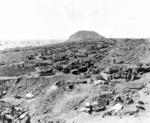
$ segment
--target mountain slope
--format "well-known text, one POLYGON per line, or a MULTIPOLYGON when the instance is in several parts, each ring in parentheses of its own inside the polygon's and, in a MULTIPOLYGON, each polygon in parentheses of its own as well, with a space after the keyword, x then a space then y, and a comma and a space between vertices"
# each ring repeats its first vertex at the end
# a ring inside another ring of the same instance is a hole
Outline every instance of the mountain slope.
POLYGON ((79 31, 75 33, 70 36, 68 40, 69 42, 76 41, 81 41, 90 40, 94 40, 95 41, 104 39, 104 37, 93 31, 79 31))

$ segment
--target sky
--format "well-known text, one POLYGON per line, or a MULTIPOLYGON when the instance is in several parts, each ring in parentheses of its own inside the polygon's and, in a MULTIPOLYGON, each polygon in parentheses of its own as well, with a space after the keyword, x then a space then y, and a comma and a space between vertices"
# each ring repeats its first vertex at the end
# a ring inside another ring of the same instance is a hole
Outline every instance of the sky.
POLYGON ((80 30, 89 30, 94 31, 105 37, 110 38, 150 38, 150 0, 0 0, 0 40, 34 40, 39 39, 37 40, 50 39, 68 39, 70 35, 80 30))

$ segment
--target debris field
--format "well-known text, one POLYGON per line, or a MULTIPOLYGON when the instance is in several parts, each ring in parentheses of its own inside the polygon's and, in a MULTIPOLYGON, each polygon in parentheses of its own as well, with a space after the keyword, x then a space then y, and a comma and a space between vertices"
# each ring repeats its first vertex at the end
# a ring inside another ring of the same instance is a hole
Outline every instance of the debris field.
POLYGON ((12 123, 99 123, 97 122, 106 123, 111 123, 115 122, 122 123, 148 123, 148 117, 150 117, 150 59, 149 61, 150 45, 148 39, 108 39, 94 32, 79 31, 71 36, 66 42, 36 47, 17 48, 0 51, 0 122, 5 123, 5 122, 12 123))

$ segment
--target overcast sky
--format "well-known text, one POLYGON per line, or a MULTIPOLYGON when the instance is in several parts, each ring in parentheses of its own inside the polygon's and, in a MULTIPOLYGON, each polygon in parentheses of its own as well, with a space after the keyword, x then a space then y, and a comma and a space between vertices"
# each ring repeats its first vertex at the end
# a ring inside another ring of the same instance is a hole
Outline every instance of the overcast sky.
POLYGON ((0 40, 11 40, 42 39, 66 39, 72 34, 77 31, 82 30, 93 30, 106 37, 131 38, 129 37, 138 38, 145 38, 150 37, 150 0, 0 0, 0 40))

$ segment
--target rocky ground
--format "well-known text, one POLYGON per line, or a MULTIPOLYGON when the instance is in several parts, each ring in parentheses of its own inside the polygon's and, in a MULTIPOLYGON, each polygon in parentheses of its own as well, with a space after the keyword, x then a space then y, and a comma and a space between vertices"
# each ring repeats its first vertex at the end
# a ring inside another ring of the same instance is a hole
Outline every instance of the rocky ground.
MULTIPOLYGON (((66 42, 38 47, 19 48, 1 51, 0 56, 0 100, 1 116, 6 113, 7 119, 13 120, 13 122, 29 123, 28 120, 32 123, 87 123, 109 122, 110 123, 116 122, 121 123, 147 123, 150 116, 150 64, 149 59, 150 47, 148 39, 108 39, 104 38, 91 39, 91 38, 75 42, 71 40, 66 42), (13 110, 14 106, 14 114, 12 114, 13 110)), ((75 38, 79 39, 76 35, 75 38)))

